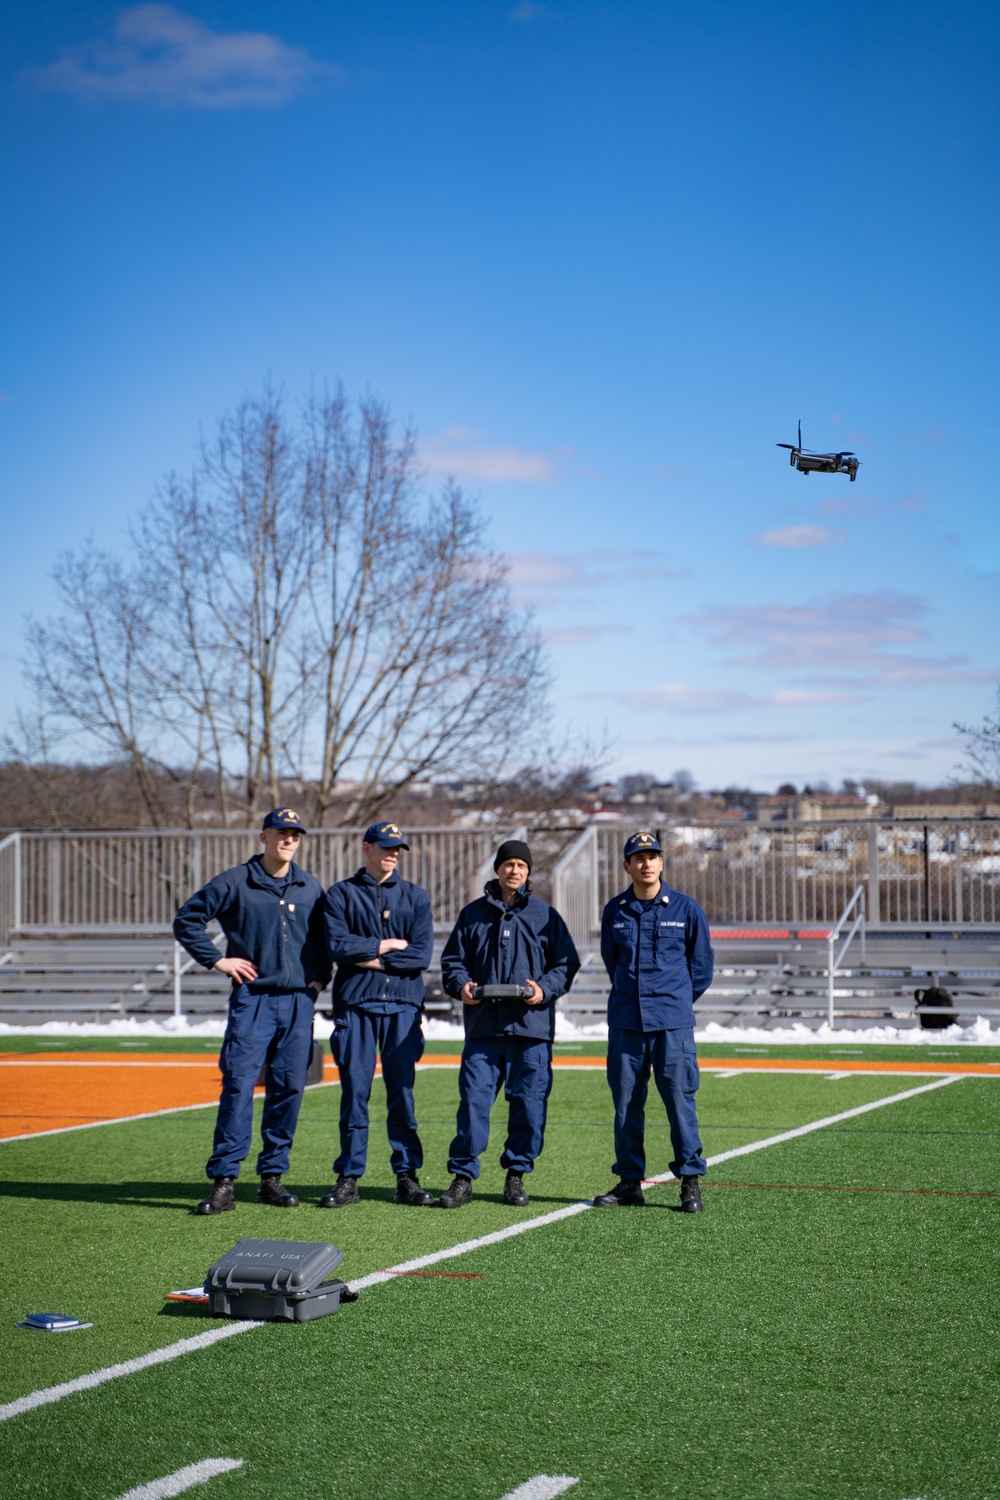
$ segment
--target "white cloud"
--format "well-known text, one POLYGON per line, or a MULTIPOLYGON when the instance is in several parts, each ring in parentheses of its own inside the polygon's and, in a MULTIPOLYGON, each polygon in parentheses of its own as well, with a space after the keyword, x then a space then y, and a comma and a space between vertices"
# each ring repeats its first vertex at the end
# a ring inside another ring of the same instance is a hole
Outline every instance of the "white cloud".
POLYGON ((830 689, 820 690, 792 689, 779 689, 770 694, 765 701, 776 706, 788 707, 851 703, 865 701, 865 695, 860 693, 830 689))
POLYGON ((800 549, 809 549, 822 548, 843 543, 846 533, 842 528, 830 528, 825 526, 804 524, 770 530, 760 533, 752 539, 755 545, 771 548, 800 549))
POLYGON ((534 2, 534 0, 519 0, 507 13, 508 19, 525 24, 540 20, 560 19, 559 14, 548 7, 534 2))
MULTIPOLYGON (((466 482, 553 483, 561 478, 551 454, 535 452, 510 444, 494 444, 487 442, 490 434, 461 427, 445 429, 436 439, 421 439, 418 444, 419 458, 429 473, 451 476, 466 482)), ((560 450, 559 456, 565 456, 565 450, 560 450)))
POLYGON ((670 579, 689 576, 688 569, 670 569, 662 564, 659 552, 636 549, 621 551, 601 550, 569 554, 534 552, 513 553, 508 559, 510 583, 523 602, 539 607, 547 606, 565 597, 567 591, 592 591, 608 585, 627 583, 655 587, 670 579))
POLYGON ((595 696, 612 696, 621 704, 640 709, 668 709, 684 713, 709 714, 730 712, 753 708, 808 708, 828 704, 840 704, 864 701, 865 695, 855 691, 782 689, 760 696, 736 689, 717 689, 691 686, 681 683, 667 683, 646 689, 625 691, 611 695, 590 695, 595 696))
POLYGON ((708 607, 689 621, 715 644, 743 648, 742 653, 729 660, 734 665, 810 673, 799 681, 826 690, 879 684, 911 686, 996 680, 996 669, 969 668, 966 654, 938 657, 901 654, 897 649, 928 639, 922 620, 927 608, 924 600, 889 589, 866 594, 831 594, 802 603, 708 607))
POLYGON ((56 63, 32 71, 34 82, 87 102, 113 101, 208 109, 279 106, 291 98, 316 77, 340 77, 340 70, 313 60, 304 49, 290 46, 271 34, 245 31, 215 32, 198 18, 165 4, 140 4, 119 12, 111 41, 95 41, 74 49, 56 63))

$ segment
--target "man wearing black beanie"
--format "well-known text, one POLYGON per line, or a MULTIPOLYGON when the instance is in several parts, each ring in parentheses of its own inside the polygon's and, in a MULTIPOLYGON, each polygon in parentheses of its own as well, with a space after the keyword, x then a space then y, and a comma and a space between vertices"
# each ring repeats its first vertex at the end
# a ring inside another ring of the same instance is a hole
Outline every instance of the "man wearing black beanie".
POLYGON ((439 1201, 442 1207, 457 1208, 472 1201, 472 1183, 480 1174, 479 1158, 488 1145, 491 1108, 502 1085, 509 1105, 508 1133, 500 1164, 507 1172, 503 1201, 521 1208, 530 1202, 522 1182, 542 1150, 548 1098, 552 1083, 552 1052, 556 1000, 568 991, 581 964, 567 927, 555 909, 530 893, 531 851, 526 843, 512 838, 501 845, 493 863, 497 878, 487 883, 484 895, 463 909, 442 953, 442 978, 445 992, 463 1002, 466 1037, 459 1079, 460 1105, 448 1165, 454 1181, 439 1201), (490 995, 496 988, 514 993, 490 995))

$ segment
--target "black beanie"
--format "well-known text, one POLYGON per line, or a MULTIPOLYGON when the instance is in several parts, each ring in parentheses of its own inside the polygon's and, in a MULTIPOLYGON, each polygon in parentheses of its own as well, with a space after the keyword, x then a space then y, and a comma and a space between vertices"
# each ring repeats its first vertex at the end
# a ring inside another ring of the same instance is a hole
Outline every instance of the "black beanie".
POLYGON ((496 872, 501 864, 510 859, 522 859, 527 865, 530 874, 532 863, 530 848, 525 842, 515 839, 505 841, 499 848, 494 861, 494 871, 496 872))

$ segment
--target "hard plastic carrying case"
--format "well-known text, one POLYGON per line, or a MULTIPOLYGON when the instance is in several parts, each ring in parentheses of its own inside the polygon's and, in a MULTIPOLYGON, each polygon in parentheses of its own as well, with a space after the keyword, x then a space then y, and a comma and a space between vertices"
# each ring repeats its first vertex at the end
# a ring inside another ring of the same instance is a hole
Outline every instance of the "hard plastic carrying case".
POLYGON ((345 1252, 328 1243, 242 1239, 208 1270, 205 1282, 210 1314, 252 1320, 307 1321, 337 1313, 341 1300, 356 1300, 344 1282, 329 1275, 341 1264, 345 1252))

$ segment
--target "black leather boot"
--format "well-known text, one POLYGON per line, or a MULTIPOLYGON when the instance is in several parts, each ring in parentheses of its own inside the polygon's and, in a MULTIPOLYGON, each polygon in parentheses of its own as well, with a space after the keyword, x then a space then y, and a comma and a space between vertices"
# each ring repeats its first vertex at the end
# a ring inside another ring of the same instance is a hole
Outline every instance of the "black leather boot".
POLYGON ((235 1178, 231 1176, 223 1176, 214 1179, 214 1185, 209 1195, 195 1206, 194 1213, 201 1215, 213 1215, 221 1212, 234 1210, 236 1206, 234 1199, 234 1186, 235 1178))
POLYGON ((610 1190, 606 1193, 598 1196, 593 1200, 593 1206, 604 1207, 629 1206, 641 1206, 645 1204, 640 1180, 622 1179, 610 1190))
POLYGON ((321 1208, 334 1209, 360 1202, 360 1196, 357 1185, 357 1178, 341 1174, 338 1178, 333 1191, 325 1195, 318 1201, 321 1208))
POLYGON ((522 1207, 528 1206, 530 1199, 523 1185, 522 1173, 514 1170, 508 1170, 506 1178, 503 1195, 504 1203, 511 1206, 522 1207))
POLYGON ((269 1174, 261 1177, 257 1195, 257 1202, 284 1208, 298 1207, 300 1202, 299 1198, 283 1186, 280 1175, 269 1174))
POLYGON ((416 1173, 410 1172, 397 1173, 397 1185, 393 1203, 414 1206, 430 1206, 433 1202, 433 1194, 420 1186, 416 1173))
POLYGON ((453 1179, 451 1186, 439 1199, 439 1206, 451 1209, 466 1205, 473 1199, 471 1179, 457 1174, 453 1179))
POLYGON ((686 1175, 681 1178, 681 1185, 680 1206, 682 1211, 692 1213, 703 1212, 704 1208, 700 1193, 699 1177, 695 1175, 686 1175))

